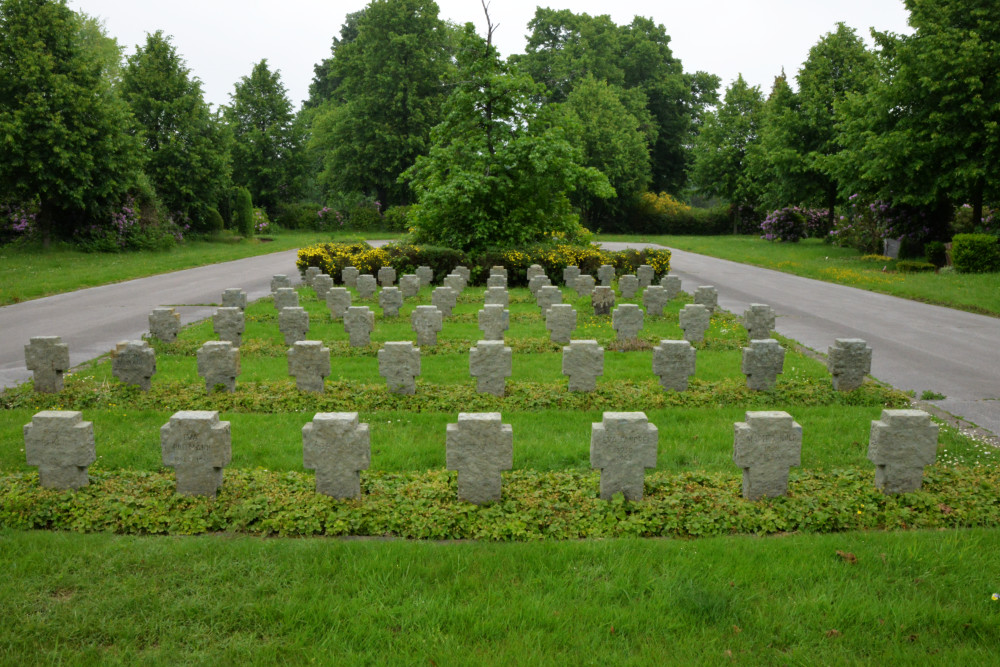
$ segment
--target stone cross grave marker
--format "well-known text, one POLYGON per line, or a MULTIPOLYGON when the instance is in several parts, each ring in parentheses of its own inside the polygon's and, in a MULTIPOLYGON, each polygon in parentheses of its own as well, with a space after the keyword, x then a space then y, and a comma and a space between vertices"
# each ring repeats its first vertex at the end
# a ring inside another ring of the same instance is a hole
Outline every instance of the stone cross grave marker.
POLYGON ((536 294, 536 302, 544 316, 552 305, 562 303, 562 293, 558 287, 550 285, 546 285, 539 288, 536 294))
POLYGON ((613 288, 601 285, 594 288, 591 294, 591 302, 595 316, 605 316, 610 315, 615 303, 615 296, 613 288))
POLYGON ((526 280, 530 285, 530 282, 533 278, 546 275, 543 267, 537 264, 532 264, 527 268, 526 273, 526 280))
POLYGON ((503 397, 505 390, 505 378, 512 376, 512 349, 499 340, 480 340, 476 346, 470 349, 469 361, 470 367, 470 375, 477 378, 477 392, 494 394, 503 397))
POLYGON ((500 305, 506 308, 509 304, 509 294, 506 288, 502 287, 487 287, 487 288, 484 294, 484 305, 495 304, 500 305))
POLYGON ((710 312, 705 306, 698 304, 687 304, 679 311, 679 325, 684 332, 684 339, 690 342, 694 343, 703 341, 706 332, 710 323, 710 312))
POLYGON ((651 285, 644 288, 642 300, 647 312, 651 316, 659 317, 663 316, 663 311, 669 300, 666 291, 662 286, 655 285, 651 285))
POLYGON ((327 293, 326 302, 332 318, 338 320, 342 319, 348 307, 350 307, 352 302, 350 293, 346 287, 333 287, 327 293))
POLYGON ((383 317, 388 318, 395 318, 399 316, 399 311, 403 304, 403 296, 400 290, 395 287, 384 287, 379 295, 379 304, 383 311, 383 317))
POLYGON ((373 298, 376 292, 377 284, 375 277, 370 274, 360 274, 356 280, 356 288, 360 299, 365 300, 373 298))
POLYGON ((433 277, 433 270, 428 266, 420 266, 414 271, 420 281, 421 287, 425 287, 431 284, 433 277))
POLYGON ((600 282, 601 286, 610 287, 615 277, 615 268, 611 265, 605 264, 600 266, 597 273, 597 277, 600 282))
POLYGON ((783 366, 785 351, 777 340, 771 339, 751 340, 749 346, 743 349, 741 371, 747 376, 747 385, 750 389, 760 391, 768 391, 774 388, 777 376, 783 372, 783 366))
POLYGON ((59 336, 44 336, 29 338, 29 344, 24 346, 26 368, 33 372, 33 387, 35 392, 46 393, 56 393, 62 391, 64 384, 63 374, 70 366, 68 345, 63 344, 59 336))
POLYGON ((228 392, 235 392, 236 379, 240 372, 240 360, 239 349, 235 347, 229 341, 207 341, 199 349, 197 353, 197 373, 205 379, 207 392, 211 393, 217 385, 223 385, 228 392))
POLYGON ((316 413, 312 422, 303 425, 303 458, 304 468, 316 471, 316 492, 339 499, 357 499, 361 497, 360 471, 368 469, 370 462, 370 440, 369 425, 359 421, 357 412, 341 413, 316 413))
POLYGON ((621 276, 619 280, 619 289, 624 299, 633 299, 639 288, 639 282, 636 276, 631 274, 621 276))
POLYGON ((622 493, 627 501, 639 501, 643 499, 645 469, 657 467, 658 431, 655 425, 649 423, 644 412, 604 412, 602 423, 593 423, 590 450, 590 460, 592 468, 601 470, 600 483, 600 499, 611 500, 614 494, 622 493))
POLYGON ((286 354, 287 358, 289 375, 296 378, 297 390, 324 393, 324 379, 331 374, 330 350, 320 341, 306 341, 296 341, 286 354))
POLYGON ((504 289, 507 287, 507 279, 505 275, 494 274, 489 276, 487 280, 487 288, 494 287, 498 287, 504 289))
POLYGON ((763 339, 767 339, 771 338, 771 332, 775 326, 775 314, 772 308, 765 304, 752 303, 744 313, 743 318, 744 327, 747 331, 750 340, 763 339))
POLYGON ((571 304, 553 304, 548 310, 546 314, 546 327, 550 333, 550 339, 556 343, 565 344, 570 342, 572 333, 575 329, 577 324, 577 313, 571 304))
POLYGON ((357 285, 357 279, 361 272, 356 267, 350 266, 345 266, 341 272, 341 279, 344 286, 347 287, 356 289, 357 285))
POLYGON ((245 310, 247 303, 247 294, 240 288, 228 288, 223 291, 221 300, 223 307, 236 307, 245 310))
POLYGON ((239 347, 241 343, 241 338, 245 328, 245 319, 243 311, 238 308, 218 308, 213 315, 213 328, 215 333, 219 336, 220 340, 232 342, 234 346, 239 347))
POLYGON ((345 329, 349 336, 349 345, 352 347, 360 347, 370 345, 370 336, 374 329, 374 313, 366 306, 359 307, 352 306, 347 309, 344 318, 345 329))
POLYGON ((463 287, 468 284, 471 278, 471 272, 469 268, 465 266, 461 265, 457 265, 452 271, 452 273, 457 274, 461 276, 464 282, 463 287))
POLYGON ((501 500, 502 492, 502 471, 512 469, 513 438, 511 425, 502 423, 500 413, 459 413, 457 424, 448 424, 446 428, 446 468, 458 472, 458 499, 471 503, 478 504, 501 500))
POLYGON ((509 311, 498 305, 485 305, 478 313, 478 326, 485 340, 489 340, 500 341, 504 340, 504 334, 509 328, 509 311))
POLYGON ((303 281, 307 286, 312 287, 314 279, 321 274, 321 269, 316 266, 307 266, 305 272, 303 281))
POLYGON ((652 266, 644 264, 638 267, 636 274, 639 283, 639 287, 644 289, 652 284, 655 278, 655 272, 652 266))
POLYGON ((119 342, 112 352, 112 367, 113 375, 119 379, 123 384, 139 386, 142 391, 149 391, 151 387, 151 378, 156 372, 156 365, 155 352, 146 341, 138 340, 119 342))
POLYGON ((275 309, 279 312, 284 308, 299 307, 299 296, 295 289, 288 287, 282 287, 275 291, 273 297, 275 309))
POLYGON ((309 329, 309 317, 308 313, 304 308, 298 307, 292 308, 282 308, 279 313, 279 330, 283 335, 285 345, 291 345, 295 343, 306 339, 309 329))
POLYGON ((562 273, 565 286, 571 288, 575 288, 577 278, 581 275, 581 271, 579 267, 575 265, 569 265, 564 268, 562 273))
POLYGON ((685 340, 661 340, 660 344, 654 348, 652 365, 653 373, 659 377, 661 386, 666 390, 672 389, 679 392, 687 390, 690 376, 694 375, 696 370, 696 352, 691 343, 685 340))
POLYGON ((420 288, 420 281, 416 274, 405 274, 400 277, 399 286, 401 292, 404 298, 413 298, 417 296, 420 288))
POLYGON ((571 340, 570 345, 563 347, 562 366, 562 373, 569 378, 568 391, 591 392, 596 389, 596 377, 603 375, 604 365, 604 350, 596 340, 571 340))
POLYGON ((270 284, 270 291, 274 293, 281 288, 291 288, 292 286, 291 281, 286 274, 276 274, 272 276, 270 284))
POLYGON ((529 290, 533 296, 536 296, 539 289, 544 286, 551 286, 551 281, 546 275, 542 274, 534 276, 529 280, 528 285, 529 290))
POLYGON ((644 318, 643 310, 637 304, 623 304, 614 310, 612 318, 612 327, 617 333, 617 338, 618 342, 632 341, 638 338, 639 331, 643 328, 644 318))
POLYGON ((317 298, 321 302, 326 300, 326 296, 334 284, 333 278, 331 276, 324 274, 319 274, 313 278, 312 285, 317 298))
POLYGON ((668 300, 672 300, 677 297, 681 290, 681 281, 680 277, 673 275, 664 275, 660 281, 660 286, 662 286, 666 292, 668 300))
POLYGON ((437 334, 442 330, 443 324, 443 316, 440 310, 436 306, 418 305, 411 314, 411 327, 416 332, 417 338, 417 344, 421 346, 433 346, 437 344, 437 334))
POLYGON ((377 275, 379 284, 383 287, 390 287, 395 283, 396 277, 396 270, 390 266, 384 266, 379 268, 377 275))
POLYGON ((178 411, 171 416, 169 422, 160 428, 162 460, 164 465, 175 469, 177 494, 192 496, 196 495, 215 496, 223 481, 223 469, 231 461, 231 441, 230 422, 219 422, 218 411, 178 411))
POLYGON ((749 500, 786 495, 790 467, 800 465, 802 429, 786 411, 747 411, 744 422, 735 422, 734 427, 734 446, 733 461, 743 472, 742 496, 749 500))
POLYGON ((174 308, 154 308, 149 315, 149 326, 150 334, 163 342, 174 342, 180 330, 180 315, 176 313, 174 308))
POLYGON ((497 275, 503 277, 506 282, 508 277, 508 273, 506 267, 500 265, 496 265, 491 267, 489 276, 493 276, 497 275))
POLYGON ((939 426, 931 421, 930 415, 921 410, 907 409, 898 410, 884 409, 879 420, 872 420, 867 458, 876 466, 875 486, 885 494, 905 493, 919 490, 922 485, 923 467, 935 463, 938 441, 939 426))
POLYGON ((863 339, 848 339, 835 339, 835 345, 828 349, 827 367, 832 376, 833 388, 838 391, 851 391, 858 388, 863 384, 865 377, 871 370, 872 350, 863 339))
POLYGON ((588 274, 580 274, 577 278, 573 286, 576 292, 578 297, 581 297, 592 294, 595 288, 596 284, 595 278, 588 274))
POLYGON ((36 412, 31 422, 23 427, 25 456, 27 465, 38 467, 39 483, 43 488, 64 490, 77 489, 89 484, 88 466, 96 460, 95 442, 92 422, 82 422, 82 413, 77 411, 47 411, 36 412))
POLYGON ((694 303, 704 305, 712 314, 718 307, 718 294, 715 286, 699 286, 696 290, 693 299, 694 303))
POLYGON ((420 373, 421 368, 420 349, 407 340, 403 342, 387 342, 377 355, 380 375, 386 379, 388 389, 391 393, 411 395, 415 393, 415 379, 420 373))
POLYGON ((432 305, 436 306, 442 313, 443 317, 449 317, 453 309, 456 305, 458 292, 448 286, 436 287, 432 292, 431 297, 432 305))
POLYGON ((452 289, 456 294, 456 296, 464 290, 466 283, 464 278, 461 274, 454 273, 444 276, 443 285, 452 289))

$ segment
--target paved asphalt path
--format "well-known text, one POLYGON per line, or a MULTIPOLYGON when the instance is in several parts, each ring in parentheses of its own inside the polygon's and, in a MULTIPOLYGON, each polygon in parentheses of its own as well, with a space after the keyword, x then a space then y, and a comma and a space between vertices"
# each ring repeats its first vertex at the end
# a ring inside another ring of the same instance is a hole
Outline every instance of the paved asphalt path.
MULTIPOLYGON (((752 302, 769 304, 777 314, 776 331, 824 354, 837 338, 863 338, 873 350, 872 376, 901 389, 915 391, 918 398, 927 389, 947 397, 930 403, 992 432, 1000 435, 1000 319, 922 303, 678 250, 672 249, 671 272, 682 278, 682 289, 691 294, 700 285, 716 286, 721 307, 740 316, 752 302)), ((644 245, 603 243, 609 250, 644 245)))

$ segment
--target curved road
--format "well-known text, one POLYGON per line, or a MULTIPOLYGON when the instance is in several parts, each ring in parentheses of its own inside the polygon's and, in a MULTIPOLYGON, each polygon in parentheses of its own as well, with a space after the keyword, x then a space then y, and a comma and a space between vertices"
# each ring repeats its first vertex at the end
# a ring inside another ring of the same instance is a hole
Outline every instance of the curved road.
MULTIPOLYGON (((681 277, 684 291, 693 292, 698 285, 713 285, 718 289, 720 306, 740 315, 750 303, 767 303, 778 313, 776 331, 824 354, 835 338, 864 338, 873 349, 872 376, 918 395, 927 389, 947 396, 933 404, 996 434, 1000 433, 1000 320, 677 250, 673 250, 672 272, 681 277)), ((148 313, 157 306, 176 306, 184 324, 211 315, 225 287, 242 287, 250 300, 269 294, 270 277, 281 272, 297 280, 294 250, 175 272, 43 298, 0 308, 0 388, 27 381, 31 374, 25 369, 23 347, 31 336, 59 335, 69 347, 73 366, 110 351, 118 341, 138 338, 148 331, 148 313)), ((610 249, 645 244, 604 243, 610 249)))

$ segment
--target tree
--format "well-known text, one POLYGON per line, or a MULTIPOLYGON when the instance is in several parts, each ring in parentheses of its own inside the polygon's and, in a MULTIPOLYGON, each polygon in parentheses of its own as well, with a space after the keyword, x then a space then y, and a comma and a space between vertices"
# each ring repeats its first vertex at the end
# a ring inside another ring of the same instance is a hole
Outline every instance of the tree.
POLYGON ((68 237, 79 227, 102 221, 112 205, 121 203, 140 177, 140 144, 129 131, 133 121, 126 104, 114 92, 99 51, 87 48, 81 36, 81 23, 62 0, 1 0, 0 5, 0 174, 0 191, 16 202, 39 201, 38 226, 46 246, 53 235, 68 237))
POLYGON ((471 23, 464 27, 457 56, 459 69, 458 82, 445 104, 445 120, 433 130, 431 150, 403 174, 419 198, 410 215, 420 240, 464 250, 479 250, 489 247, 516 247, 540 240, 551 232, 574 233, 579 221, 570 204, 569 193, 582 188, 596 196, 612 196, 613 190, 598 170, 579 166, 580 155, 563 136, 562 129, 550 123, 537 122, 537 106, 532 99, 539 89, 530 78, 501 61, 492 43, 493 27, 487 15, 488 31, 485 41, 477 35, 471 23))
POLYGON ((329 191, 355 192, 373 196, 385 205, 408 203, 410 193, 397 177, 428 149, 431 129, 442 120, 441 107, 448 92, 442 81, 452 69, 450 28, 439 18, 437 4, 427 0, 373 0, 363 11, 350 16, 342 31, 342 39, 335 42, 333 58, 326 67, 323 80, 325 89, 335 86, 327 101, 317 111, 312 124, 311 150, 323 154, 323 170, 319 181, 329 191))
POLYGON ((870 90, 850 95, 839 110, 842 152, 834 167, 845 188, 891 201, 929 209, 934 213, 935 235, 943 235, 952 203, 964 201, 972 204, 975 225, 982 219, 983 201, 1000 196, 1000 177, 995 166, 1000 162, 1000 69, 1000 15, 993 0, 905 0, 915 32, 908 36, 874 33, 878 47, 878 80, 870 90))
POLYGON ((271 73, 265 58, 255 65, 250 75, 241 78, 230 97, 232 103, 223 109, 223 115, 232 132, 233 182, 248 188, 259 205, 274 213, 279 203, 294 197, 304 162, 302 129, 295 121, 291 103, 277 71, 271 73))
POLYGON ((809 176, 801 148, 804 144, 805 123, 802 117, 798 95, 792 90, 783 71, 774 81, 771 92, 761 110, 758 141, 749 147, 747 155, 748 167, 756 176, 757 194, 760 204, 770 211, 792 204, 804 203, 802 194, 809 190, 809 176))
POLYGON ((159 31, 148 35, 145 45, 138 47, 135 54, 129 57, 121 81, 121 90, 138 123, 141 137, 146 149, 145 171, 167 209, 179 223, 190 219, 196 229, 207 229, 209 225, 209 210, 216 206, 225 193, 229 181, 230 169, 228 149, 221 130, 204 100, 199 80, 190 78, 190 73, 168 38, 159 31))
POLYGON ((756 204, 756 194, 758 190, 748 159, 748 153, 759 138, 759 127, 763 98, 758 86, 749 87, 740 74, 727 90, 721 107, 714 113, 706 115, 693 147, 694 159, 692 179, 697 188, 706 195, 723 197, 734 205, 734 213, 741 206, 756 204))

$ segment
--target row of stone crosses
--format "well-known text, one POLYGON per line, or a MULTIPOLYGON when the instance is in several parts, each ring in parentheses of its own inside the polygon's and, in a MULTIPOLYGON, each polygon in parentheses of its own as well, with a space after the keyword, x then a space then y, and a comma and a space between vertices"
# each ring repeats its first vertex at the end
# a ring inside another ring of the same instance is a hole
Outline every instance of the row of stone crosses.
MULTIPOLYGON (((512 469, 513 433, 511 425, 502 423, 500 413, 459 413, 457 423, 446 425, 446 469, 457 471, 457 499, 477 504, 501 500, 502 471, 512 469)), ((790 467, 800 465, 802 428, 788 413, 779 411, 749 411, 744 422, 734 423, 733 461, 743 472, 742 496, 750 500, 786 495, 790 467)), ((220 421, 216 411, 177 411, 160 430, 163 465, 175 468, 177 494, 215 496, 222 484, 224 468, 231 462, 231 423, 220 421)), ((658 431, 642 412, 604 412, 602 422, 591 424, 590 465, 600 471, 600 498, 607 500, 619 492, 630 502, 643 499, 645 470, 657 466, 658 431)), ((360 472, 370 466, 371 449, 368 424, 359 423, 358 412, 318 413, 302 428, 304 468, 315 470, 316 492, 341 499, 361 499, 360 472)), ((871 425, 868 459, 876 466, 875 486, 885 493, 903 493, 920 489, 924 468, 936 459, 938 427, 923 410, 886 410, 871 425)), ((67 490, 89 485, 88 466, 97 459, 92 424, 75 411, 41 411, 23 428, 27 464, 38 468, 41 487, 67 490)))
MULTIPOLYGON (((562 292, 550 283, 541 266, 534 265, 528 269, 529 284, 546 319, 552 341, 564 344, 562 369, 570 391, 592 392, 604 369, 604 349, 594 340, 571 340, 578 314, 570 304, 561 304, 562 292)), ((484 337, 470 351, 470 375, 477 378, 478 392, 504 396, 506 378, 512 375, 512 350, 503 343, 509 320, 506 268, 493 266, 478 319, 484 337)), ((300 391, 323 392, 325 378, 331 374, 330 350, 320 341, 305 340, 309 327, 309 313, 298 305, 299 295, 285 274, 272 277, 271 288, 281 331, 289 348, 287 355, 289 373, 300 391)), ((678 314, 685 340, 662 340, 653 350, 652 370, 665 390, 685 391, 696 370, 696 350, 690 343, 702 341, 719 298, 713 286, 700 286, 693 295, 696 303, 686 305, 678 314)), ((213 328, 222 341, 207 341, 197 352, 198 374, 205 379, 207 392, 219 386, 233 393, 240 370, 240 353, 247 296, 239 287, 223 291, 222 304, 213 316, 213 328)), ((775 323, 775 312, 765 304, 752 304, 742 317, 751 342, 743 352, 742 369, 752 390, 771 391, 783 369, 785 350, 770 335, 775 323)), ((369 346, 375 320, 368 306, 353 307, 348 289, 332 287, 332 278, 309 266, 304 277, 321 301, 325 300, 334 319, 342 319, 352 346, 369 346)), ((470 278, 468 268, 459 266, 445 278, 446 285, 432 291, 432 306, 417 306, 410 317, 419 346, 432 346, 470 278)), ((62 374, 69 366, 68 349, 58 337, 34 337, 25 348, 27 368, 34 371, 34 388, 41 393, 62 390, 62 374)), ((392 393, 413 394, 420 371, 420 348, 408 341, 386 343, 378 353, 379 370, 392 393)), ((827 358, 835 390, 850 391, 861 385, 871 366, 871 349, 861 339, 837 339, 827 358)), ((112 353, 112 373, 122 382, 149 391, 156 370, 154 350, 144 341, 122 341, 112 353)), ((646 310, 657 317, 680 290, 680 277, 664 275, 659 286, 651 284, 655 275, 651 266, 641 265, 635 276, 621 276, 619 286, 626 298, 632 298, 641 287, 646 310)), ((421 266, 415 274, 402 276, 399 289, 394 287, 395 269, 383 266, 377 274, 383 286, 379 297, 385 317, 397 317, 404 297, 414 297, 421 286, 431 283, 431 268, 421 266)), ((595 286, 592 276, 581 275, 577 266, 564 269, 564 281, 591 292, 595 314, 608 315, 615 301, 611 285, 595 286)), ((644 321, 644 311, 634 304, 622 304, 612 312, 612 323, 620 342, 636 339, 644 321)), ((157 308, 149 315, 150 334, 168 343, 176 339, 181 320, 173 308, 157 308)), ((348 266, 342 272, 342 280, 363 294, 375 294, 375 277, 348 266)), ((597 272, 603 282, 613 279, 614 268, 606 264, 597 272)))

